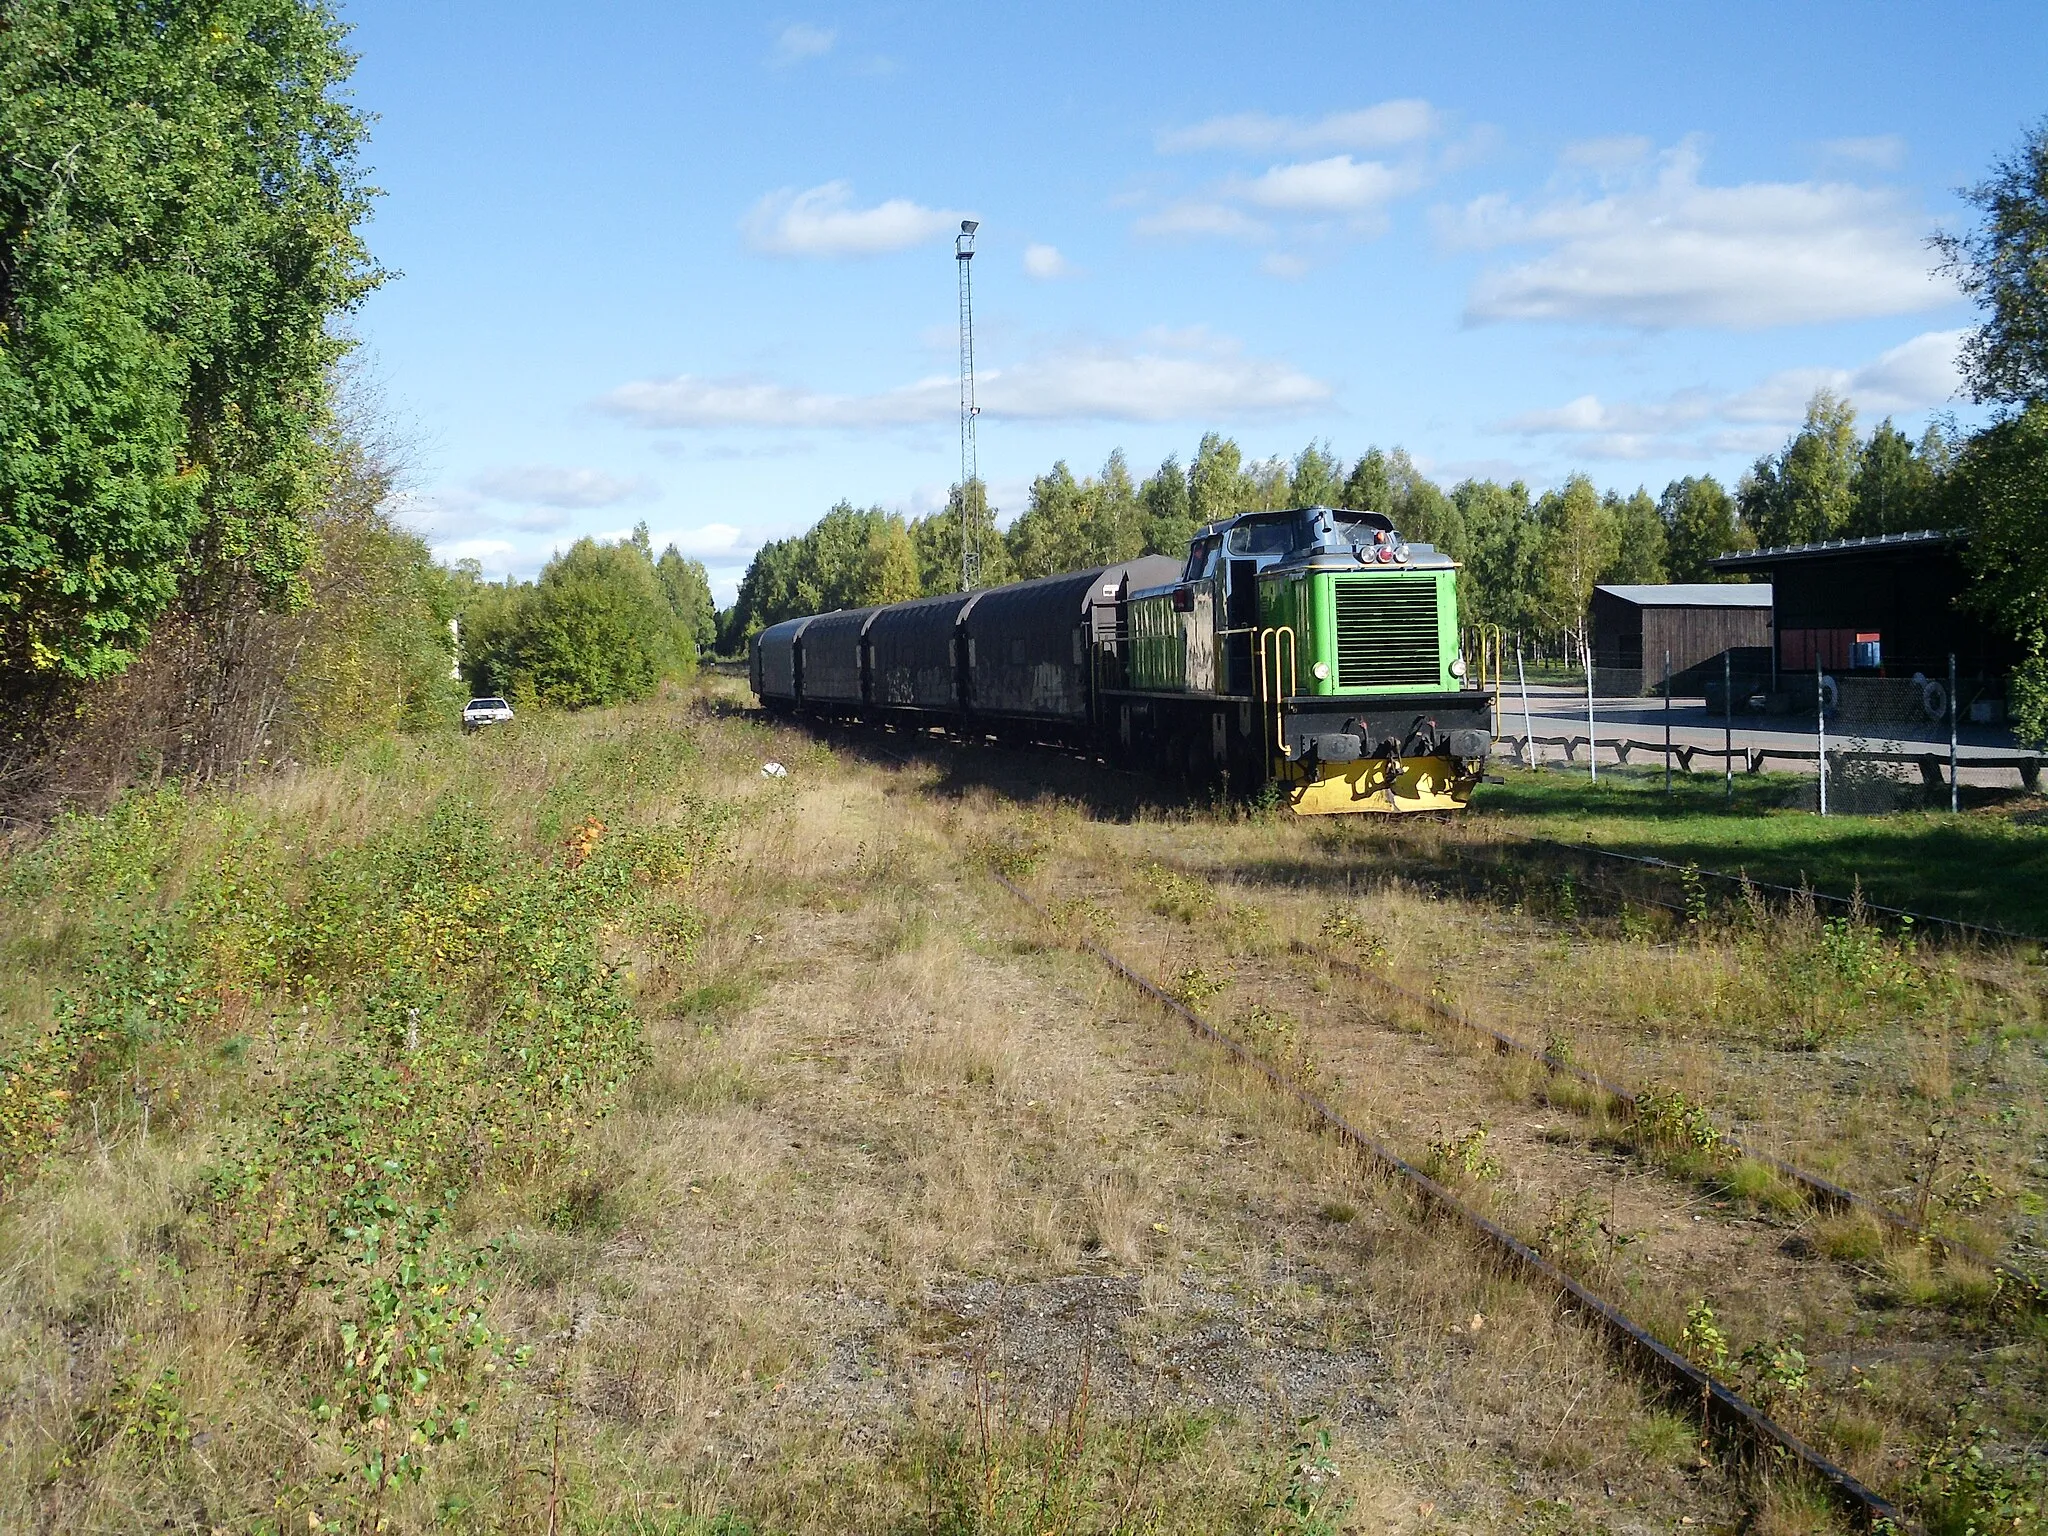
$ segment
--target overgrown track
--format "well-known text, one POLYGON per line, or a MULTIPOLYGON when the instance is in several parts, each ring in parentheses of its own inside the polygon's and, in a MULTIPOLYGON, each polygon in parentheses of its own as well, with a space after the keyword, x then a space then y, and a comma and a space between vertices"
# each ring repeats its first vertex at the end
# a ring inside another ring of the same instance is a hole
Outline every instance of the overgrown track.
MULTIPOLYGON (((1245 1068, 1265 1079, 1274 1092, 1304 1108, 1317 1126, 1360 1154, 1367 1164, 1413 1191, 1426 1206, 1461 1223, 1521 1274, 1555 1289, 1568 1303, 1598 1324, 1621 1350, 1684 1400, 1698 1403, 1712 1428, 1726 1430, 1763 1454, 1789 1457, 1823 1483, 1850 1512, 1875 1529, 1882 1521, 1899 1530, 1908 1526, 1902 1511, 1719 1380, 1701 1369, 1513 1233, 1467 1206, 1450 1189, 1354 1125, 1333 1106, 1133 969, 1110 951, 1082 936, 1072 940, 1200 1037, 1222 1048, 1245 1068)), ((991 877, 1051 926, 1058 926, 1045 908, 997 869, 991 877)))
MULTIPOLYGON (((1286 954, 1305 968, 1323 968, 1487 1043, 1498 1055, 1517 1058, 1584 1085, 1624 1118, 1635 1119, 1653 1106, 1653 1096, 1645 1090, 1625 1086, 1557 1053, 1493 1027, 1440 998, 1424 994, 1377 971, 1324 949, 1291 939, 1285 947, 1286 954)), ((1714 1128, 1715 1144, 1729 1155, 1759 1163, 1800 1192, 1817 1209, 1861 1212, 1900 1234, 2006 1278, 2022 1296, 2037 1304, 2048 1299, 2048 1288, 2022 1266, 2008 1262, 1952 1236, 1935 1231, 1927 1222, 1827 1177, 1744 1142, 1723 1129, 1714 1128)), ((1213 879, 1203 869, 1181 862, 1157 861, 1158 866, 1184 879, 1200 881, 1222 900, 1213 879)))
MULTIPOLYGON (((1646 1094, 1614 1083, 1580 1065, 1494 1028, 1443 1002, 1426 996, 1341 957, 1292 940, 1288 953, 1335 971, 1490 1042, 1499 1054, 1519 1057, 1592 1088, 1622 1114, 1634 1118, 1646 1108, 1646 1094)), ((2008 1278, 2030 1296, 2040 1298, 2045 1291, 2041 1282, 2022 1268, 2008 1264, 1954 1238, 1933 1231, 1924 1222, 1840 1184, 1719 1132, 1719 1144, 1732 1155, 1757 1161, 1800 1190, 1818 1208, 1864 1212, 1898 1232, 2008 1278)))
POLYGON ((1181 969, 1189 958, 1223 970, 1240 1017, 1222 1031, 1343 1122, 1340 1135, 1364 1126, 1379 1148, 1596 1293, 1622 1298, 1632 1324, 1697 1358, 1690 1306, 1732 1307, 1721 1324, 1752 1345, 1726 1354, 1764 1394, 1764 1409, 1832 1466, 1860 1451, 1867 1465, 1843 1469, 1866 1488, 1880 1466, 1909 1485, 1920 1457, 1872 1456, 1860 1385, 1872 1369, 1911 1376, 1913 1398, 1888 1409, 1895 1445, 1948 1444, 1942 1422, 1960 1402, 2022 1449, 2038 1431, 2041 1289, 2025 1272, 1825 1176, 1737 1144, 1680 1095, 1627 1088, 1555 1050, 1536 1048, 1454 1007, 1311 945, 1273 941, 1288 921, 1221 871, 1193 876, 1165 850, 1179 835, 1138 834, 1153 858, 1106 845, 1042 857, 1033 886, 1066 933, 1135 949, 1197 1011, 1219 978, 1181 969), (1475 1121, 1491 1170, 1459 1165, 1456 1127, 1475 1121), (1802 1379, 1787 1391, 1764 1361, 1788 1345, 1802 1379), (1860 1219, 1878 1248, 1853 1252, 1844 1227, 1860 1219), (1532 1104, 1563 1113, 1546 1126, 1517 1123, 1532 1104), (1276 1047, 1269 1026, 1277 1016, 1302 1044, 1276 1047), (1670 1138, 1674 1104, 1687 1137, 1670 1138), (1578 1236, 1561 1215, 1585 1221, 1578 1236), (1883 1247, 1884 1227, 1903 1240, 1883 1247))

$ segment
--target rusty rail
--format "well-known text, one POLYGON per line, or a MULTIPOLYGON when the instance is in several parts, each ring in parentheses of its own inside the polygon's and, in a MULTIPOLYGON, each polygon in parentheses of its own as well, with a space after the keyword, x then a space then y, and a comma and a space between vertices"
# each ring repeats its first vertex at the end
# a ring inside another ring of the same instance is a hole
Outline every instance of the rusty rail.
MULTIPOLYGON (((1737 1156, 1753 1160, 1802 1190, 1811 1202, 1823 1208, 1864 1212, 1892 1230, 1940 1249, 1946 1254, 2007 1278, 2036 1303, 2048 1302, 2048 1285, 2032 1274, 1961 1241, 1932 1231, 1926 1224, 1887 1205, 1721 1132, 1719 1142, 1737 1156)), ((1633 1119, 1640 1109, 1644 1093, 1612 1082, 1578 1064, 1486 1024, 1448 1004, 1404 986, 1362 965, 1293 939, 1288 944, 1289 954, 1314 960, 1490 1042, 1498 1054, 1521 1057, 1585 1084, 1633 1119)), ((1203 872, 1176 865, 1180 872, 1209 880, 1203 872)), ((1571 844, 1551 843, 1564 851, 1579 851, 1571 844)), ((1529 839, 1533 843, 1550 843, 1548 839, 1529 839)))
MULTIPOLYGON (((1737 1433, 1766 1454, 1787 1455, 1817 1477, 1841 1504, 1873 1529, 1909 1529, 1902 1511, 1713 1376, 1707 1374, 1511 1232, 1467 1207, 1452 1191, 1349 1122, 1325 1100, 1298 1085, 1232 1037, 1219 1030, 1102 947, 1083 937, 1069 936, 1129 984, 1180 1020, 1193 1034, 1223 1049, 1243 1066, 1263 1077, 1275 1091, 1306 1109, 1319 1126, 1362 1155, 1368 1164, 1409 1184, 1426 1205, 1456 1219, 1494 1248, 1514 1270, 1554 1287, 1570 1305, 1602 1325, 1619 1348, 1701 1405, 1708 1425, 1737 1433)), ((997 869, 988 871, 1001 886, 1049 925, 1058 927, 1043 906, 997 869)))
MULTIPOLYGON (((2028 1295, 2041 1295, 2045 1288, 2032 1275, 1960 1241, 1931 1231, 1924 1223, 1816 1173, 1749 1146, 1722 1131, 1718 1143, 1737 1156, 1753 1160, 1802 1190, 1811 1202, 1821 1207, 1866 1213, 1893 1230, 1996 1274, 2006 1275, 2028 1295)), ((1632 1118, 1639 1112, 1644 1094, 1610 1081, 1579 1065, 1476 1020, 1457 1009, 1373 973, 1370 969, 1296 941, 1290 941, 1289 952, 1313 959, 1490 1041, 1499 1054, 1522 1057, 1591 1087, 1632 1118)))

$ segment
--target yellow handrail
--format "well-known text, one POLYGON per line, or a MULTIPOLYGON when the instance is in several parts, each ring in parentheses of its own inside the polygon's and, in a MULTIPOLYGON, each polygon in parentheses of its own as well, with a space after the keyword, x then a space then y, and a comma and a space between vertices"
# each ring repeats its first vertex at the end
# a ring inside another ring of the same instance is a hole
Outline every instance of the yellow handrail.
POLYGON ((1291 696, 1298 681, 1298 645, 1291 625, 1259 629, 1257 637, 1258 671, 1260 686, 1265 687, 1268 675, 1269 637, 1271 641, 1272 714, 1268 741, 1268 761, 1279 751, 1284 731, 1285 698, 1291 696), (1282 689, 1281 666, 1283 652, 1287 663, 1286 688, 1282 689))
POLYGON ((1504 684, 1504 639, 1501 625, 1482 621, 1476 628, 1477 681, 1482 689, 1488 689, 1490 680, 1492 731, 1496 737, 1500 732, 1501 695, 1504 684))

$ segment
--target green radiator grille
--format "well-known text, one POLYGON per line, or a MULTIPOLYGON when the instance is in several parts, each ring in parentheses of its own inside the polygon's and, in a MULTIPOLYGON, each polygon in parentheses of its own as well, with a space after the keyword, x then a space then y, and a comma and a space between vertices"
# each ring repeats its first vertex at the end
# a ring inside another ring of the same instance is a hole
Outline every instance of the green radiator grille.
POLYGON ((1433 579, 1393 578, 1338 580, 1335 595, 1338 684, 1345 689, 1402 686, 1437 688, 1441 681, 1438 616, 1438 583, 1433 579))

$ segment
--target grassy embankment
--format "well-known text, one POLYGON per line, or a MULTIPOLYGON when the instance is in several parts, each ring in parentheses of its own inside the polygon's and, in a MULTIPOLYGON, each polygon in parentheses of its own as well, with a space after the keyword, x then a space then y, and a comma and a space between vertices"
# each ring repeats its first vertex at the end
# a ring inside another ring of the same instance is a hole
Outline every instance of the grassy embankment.
MULTIPOLYGON (((974 848, 1105 849, 1104 825, 1036 790, 966 782, 948 768, 857 760, 682 700, 483 735, 392 744, 236 794, 140 799, 12 853, 3 880, 6 1201, 0 1219, 5 1525, 26 1529, 413 1529, 573 1531, 1447 1530, 1824 1529, 1829 1520, 1796 1485, 1702 1464, 1690 1431, 1539 1294, 1492 1275, 1455 1231, 1414 1220, 1260 1091, 1055 944, 973 870, 974 848)), ((1190 837, 1277 866, 1308 856, 1334 864, 1373 918, 1359 859, 1384 831, 1171 814, 1112 835, 1190 837)), ((1448 967, 1496 917, 1446 924, 1442 905, 1405 891, 1386 916, 1397 962, 1434 966, 1460 996, 1482 980, 1448 967)), ((1547 931, 1518 952, 1569 1008, 1590 994, 1581 946, 1547 931)), ((1746 963, 1734 953, 1681 966, 1673 998, 1746 963)), ((1966 1011, 1942 1047, 1973 1048, 1982 1020, 1966 1011)), ((1596 1017, 1582 1033, 1591 1060, 1609 1048, 1596 1017)))
POLYGON ((1609 1479, 1630 1522, 1734 1518, 1733 1485, 1682 1476, 1687 1436, 1542 1298, 1489 1276, 1457 1235, 1412 1225, 1267 1097, 1031 930, 961 855, 1018 814, 989 794, 959 799, 691 703, 391 744, 234 793, 142 797, 14 849, 4 867, 5 1206, 0 1208, 0 1525, 25 1530, 1007 1531, 1375 1528, 1564 1530, 1609 1479))

